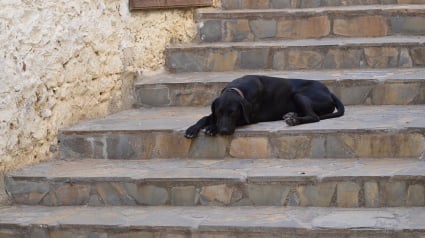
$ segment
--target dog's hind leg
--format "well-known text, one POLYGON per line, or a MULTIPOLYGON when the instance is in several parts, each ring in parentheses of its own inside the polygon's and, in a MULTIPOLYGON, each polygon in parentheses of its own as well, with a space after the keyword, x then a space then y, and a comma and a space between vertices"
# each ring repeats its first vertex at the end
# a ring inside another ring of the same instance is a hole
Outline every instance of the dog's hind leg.
POLYGON ((317 122, 320 121, 320 117, 314 112, 310 98, 307 97, 301 94, 295 94, 293 98, 295 104, 297 109, 297 112, 291 112, 283 116, 284 121, 290 126, 293 126, 301 124, 317 122))

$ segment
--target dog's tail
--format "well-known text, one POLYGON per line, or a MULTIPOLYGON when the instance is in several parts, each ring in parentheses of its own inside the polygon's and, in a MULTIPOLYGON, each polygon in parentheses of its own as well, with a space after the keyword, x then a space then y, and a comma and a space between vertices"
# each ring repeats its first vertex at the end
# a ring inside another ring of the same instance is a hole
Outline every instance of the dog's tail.
POLYGON ((335 104, 336 109, 337 111, 332 113, 320 116, 320 118, 321 120, 326 119, 339 117, 343 116, 345 112, 345 108, 343 104, 338 97, 331 93, 332 98, 335 104))

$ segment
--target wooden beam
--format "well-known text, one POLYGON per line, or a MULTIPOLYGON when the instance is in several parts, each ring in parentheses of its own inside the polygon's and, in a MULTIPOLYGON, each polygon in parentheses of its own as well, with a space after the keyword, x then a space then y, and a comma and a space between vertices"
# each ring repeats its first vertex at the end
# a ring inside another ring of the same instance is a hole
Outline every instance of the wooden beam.
POLYGON ((212 6, 213 2, 212 1, 214 0, 129 0, 130 10, 154 9, 172 8, 193 7, 199 7, 212 6))

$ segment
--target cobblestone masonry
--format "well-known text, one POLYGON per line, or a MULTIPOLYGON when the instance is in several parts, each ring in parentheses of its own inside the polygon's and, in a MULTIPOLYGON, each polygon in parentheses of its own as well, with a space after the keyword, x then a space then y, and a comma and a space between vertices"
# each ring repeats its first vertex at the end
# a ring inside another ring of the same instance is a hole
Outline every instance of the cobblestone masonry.
POLYGON ((255 12, 233 11, 225 12, 213 9, 200 10, 198 14, 198 40, 206 42, 228 41, 226 42, 289 39, 303 39, 312 38, 335 37, 341 36, 346 37, 380 37, 394 35, 423 35, 425 32, 425 26, 421 23, 425 21, 425 5, 417 6, 418 5, 401 7, 392 5, 390 6, 368 6, 353 8, 354 7, 304 10, 290 10, 272 11, 258 10, 255 12))
POLYGON ((265 158, 269 157, 290 159, 299 158, 359 158, 363 157, 378 158, 422 158, 425 150, 424 127, 423 119, 425 111, 423 106, 360 106, 347 108, 343 118, 324 120, 320 122, 292 127, 287 127, 283 121, 260 123, 244 127, 238 128, 234 136, 220 136, 212 139, 201 134, 196 140, 184 139, 183 134, 184 130, 203 116, 211 113, 209 108, 180 107, 176 108, 161 108, 126 111, 106 118, 87 122, 60 131, 61 158, 141 159, 158 158, 221 158, 225 157, 244 158, 265 158), (250 145, 244 149, 239 148, 244 145, 250 145))
POLYGON ((423 166, 425 162, 414 159, 397 160, 393 159, 371 160, 306 159, 292 160, 270 159, 260 160, 256 159, 234 160, 204 160, 200 159, 188 161, 177 159, 168 160, 149 160, 131 161, 99 160, 61 161, 46 163, 33 168, 9 174, 7 178, 7 191, 16 203, 28 205, 43 205, 52 206, 75 205, 105 206, 140 205, 156 206, 161 205, 199 205, 238 206, 242 205, 257 206, 310 206, 333 207, 383 207, 406 206, 425 206, 423 166))

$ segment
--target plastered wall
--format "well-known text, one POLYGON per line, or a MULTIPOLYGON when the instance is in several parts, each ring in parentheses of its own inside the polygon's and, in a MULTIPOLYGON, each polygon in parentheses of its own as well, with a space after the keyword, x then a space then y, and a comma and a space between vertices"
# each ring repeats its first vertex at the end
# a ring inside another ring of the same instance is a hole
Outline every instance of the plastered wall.
MULTIPOLYGON (((59 128, 65 127, 82 120, 99 117, 130 107, 132 102, 131 96, 132 84, 136 74, 145 74, 161 70, 164 63, 163 51, 170 42, 187 42, 193 39, 195 32, 195 26, 193 20, 193 9, 129 12, 127 0, 0 0, 0 175, 6 171, 55 157, 57 150, 57 132, 59 128)), ((0 200, 5 198, 2 180, 0 182, 0 200)))

